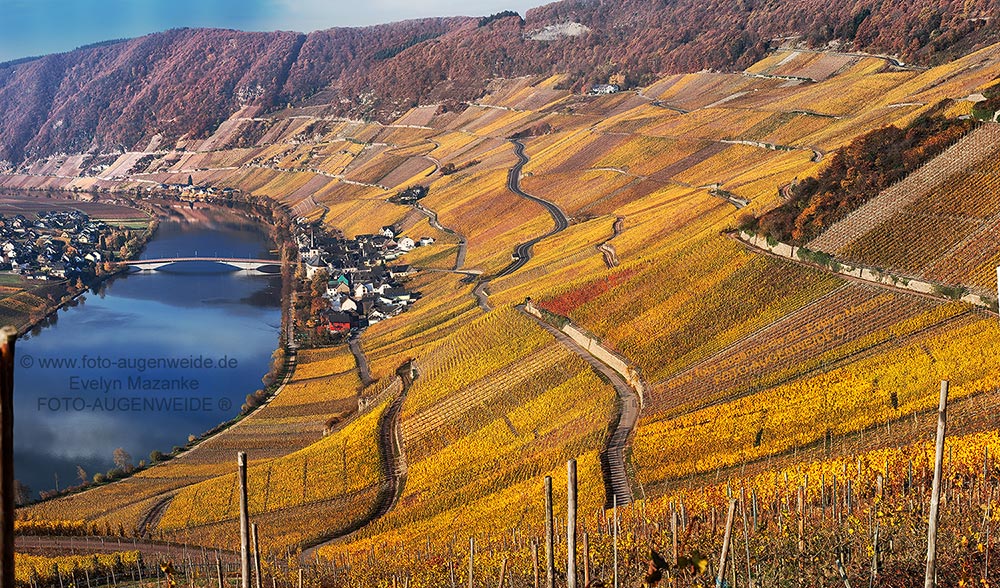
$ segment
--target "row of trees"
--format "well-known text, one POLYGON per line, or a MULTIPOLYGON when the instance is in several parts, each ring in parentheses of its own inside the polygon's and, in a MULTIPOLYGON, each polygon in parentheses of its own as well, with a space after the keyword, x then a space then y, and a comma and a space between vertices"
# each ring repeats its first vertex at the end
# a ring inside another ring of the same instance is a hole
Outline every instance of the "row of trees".
MULTIPOLYGON (((78 491, 93 483, 101 483, 122 477, 136 469, 131 455, 120 447, 114 450, 113 457, 114 468, 105 473, 95 473, 92 479, 81 465, 76 465, 76 478, 80 483, 60 489, 58 474, 54 475, 55 488, 51 490, 44 490, 39 492, 39 496, 44 500, 61 494, 78 491)), ((14 497, 16 505, 22 506, 30 503, 33 499, 31 487, 18 480, 14 480, 14 497)), ((155 461, 153 454, 163 455, 158 451, 154 451, 151 455, 151 461, 155 461)), ((139 461, 139 468, 145 467, 146 461, 139 461)))

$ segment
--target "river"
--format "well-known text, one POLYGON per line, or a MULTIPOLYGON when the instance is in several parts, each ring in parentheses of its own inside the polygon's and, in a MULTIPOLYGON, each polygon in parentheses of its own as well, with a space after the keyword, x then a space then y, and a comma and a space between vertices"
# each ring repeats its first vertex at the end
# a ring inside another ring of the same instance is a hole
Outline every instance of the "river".
MULTIPOLYGON (((237 414, 246 395, 258 390, 280 336, 280 277, 228 271, 213 263, 191 262, 162 271, 138 273, 113 279, 59 312, 55 323, 25 336, 18 342, 15 381, 15 477, 31 488, 33 497, 40 491, 79 484, 78 466, 91 478, 114 467, 113 454, 120 447, 137 463, 156 449, 165 453, 237 414)), ((267 233, 228 211, 219 210, 184 220, 165 217, 141 257, 145 259, 196 256, 273 258, 267 233)))

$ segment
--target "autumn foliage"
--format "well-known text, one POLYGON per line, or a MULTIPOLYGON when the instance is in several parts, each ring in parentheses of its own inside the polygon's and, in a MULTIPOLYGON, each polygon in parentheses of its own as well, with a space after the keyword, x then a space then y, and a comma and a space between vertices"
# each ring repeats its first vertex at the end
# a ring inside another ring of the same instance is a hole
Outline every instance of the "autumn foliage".
POLYGON ((600 278, 582 287, 570 290, 549 300, 543 302, 538 305, 545 310, 560 315, 567 315, 572 311, 585 304, 592 301, 627 282, 631 278, 639 272, 635 269, 626 269, 611 274, 604 278, 600 278))
POLYGON ((779 1, 774 3, 685 0, 670 2, 646 0, 584 2, 569 0, 530 10, 523 20, 510 11, 482 19, 462 18, 425 19, 363 28, 339 28, 305 34, 285 32, 258 33, 205 29, 181 29, 45 57, 0 64, 0 160, 14 163, 58 152, 76 152, 144 149, 158 135, 166 145, 184 139, 208 137, 227 118, 244 108, 247 116, 291 106, 322 106, 327 112, 384 120, 394 118, 416 104, 451 103, 477 99, 493 78, 569 73, 560 86, 580 92, 615 78, 630 87, 652 82, 658 74, 716 69, 740 71, 775 47, 774 39, 795 31, 803 43, 815 47, 838 41, 857 50, 898 55, 904 60, 925 63, 937 62, 994 38, 996 34, 995 3, 979 0, 936 6, 893 0, 868 8, 848 0, 779 1), (588 29, 584 35, 547 41, 533 40, 534 33, 553 25, 575 21, 588 29))
POLYGON ((759 228, 762 233, 780 241, 804 244, 828 227, 919 167, 960 139, 971 127, 971 122, 937 117, 921 117, 904 129, 890 126, 873 131, 856 139, 834 156, 828 166, 816 177, 809 177, 792 185, 789 201, 765 214, 759 219, 759 228))

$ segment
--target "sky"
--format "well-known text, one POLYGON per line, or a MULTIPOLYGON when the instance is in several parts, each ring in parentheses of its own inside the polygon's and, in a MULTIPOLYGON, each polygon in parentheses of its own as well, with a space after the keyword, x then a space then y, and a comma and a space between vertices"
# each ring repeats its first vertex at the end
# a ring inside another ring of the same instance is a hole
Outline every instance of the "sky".
POLYGON ((359 26, 432 16, 482 16, 506 10, 516 10, 523 16, 529 8, 547 3, 552 0, 363 0, 359 2, 351 0, 0 0, 0 62, 18 58, 72 50, 76 47, 100 41, 137 36, 177 27, 213 27, 255 31, 290 30, 306 32, 340 26, 359 26))

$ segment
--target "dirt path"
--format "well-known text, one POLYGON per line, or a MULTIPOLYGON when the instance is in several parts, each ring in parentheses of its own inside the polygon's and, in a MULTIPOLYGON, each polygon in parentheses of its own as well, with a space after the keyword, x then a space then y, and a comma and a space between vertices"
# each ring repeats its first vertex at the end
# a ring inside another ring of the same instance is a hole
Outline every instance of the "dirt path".
POLYGON ((159 500, 150 510, 146 512, 142 519, 137 527, 137 534, 141 537, 146 537, 150 536, 150 530, 156 528, 166 509, 174 497, 174 494, 172 493, 159 500))
POLYGON ((356 335, 350 338, 348 344, 350 350, 355 359, 359 373, 359 376, 363 386, 367 387, 375 382, 371 375, 368 361, 361 345, 361 341, 360 336, 356 335))
POLYGON ((431 226, 441 231, 459 238, 458 249, 454 271, 458 271, 463 269, 465 262, 467 250, 467 242, 465 236, 454 230, 440 224, 437 213, 416 202, 413 206, 416 210, 427 216, 431 226))
MULTIPOLYGON (((861 277, 849 272, 847 268, 856 268, 850 271, 855 271, 859 268, 866 270, 863 266, 853 266, 846 263, 842 265, 841 271, 833 271, 829 266, 803 260, 794 255, 782 255, 756 245, 740 237, 739 232, 732 232, 727 235, 742 245, 750 251, 804 266, 822 270, 847 281, 875 286, 882 289, 938 301, 946 301, 951 299, 943 295, 917 289, 918 284, 926 285, 931 283, 924 280, 911 279, 903 286, 890 284, 875 278, 861 277)), ((960 300, 976 307, 981 312, 994 316, 998 316, 998 312, 992 309, 980 295, 967 294, 960 300)))
POLYGON ((634 500, 626 469, 624 453, 635 429, 640 411, 640 403, 637 393, 623 378, 619 373, 595 357, 566 334, 526 311, 523 305, 519 305, 517 309, 523 312, 556 338, 558 342, 585 361, 611 382, 616 391, 618 399, 618 408, 617 413, 609 425, 609 433, 605 446, 600 454, 602 473, 606 494, 605 508, 610 508, 616 503, 620 506, 629 504, 634 500))
POLYGON ((316 544, 304 546, 300 556, 300 562, 307 562, 315 559, 317 550, 334 542, 343 540, 388 513, 395 505, 405 486, 407 471, 407 465, 400 426, 400 416, 403 404, 413 380, 413 374, 416 369, 411 361, 397 370, 397 375, 402 381, 402 390, 384 411, 379 420, 378 440, 384 479, 382 492, 378 496, 379 503, 371 514, 335 536, 326 538, 316 544))
POLYGON ((607 240, 596 247, 601 253, 605 263, 609 269, 614 268, 620 264, 615 247, 609 242, 621 234, 623 227, 624 217, 617 217, 612 228, 612 236, 607 240))
POLYGON ((777 151, 808 151, 812 153, 811 161, 815 163, 821 162, 824 157, 824 153, 816 147, 799 147, 758 141, 735 139, 721 139, 720 143, 736 145, 742 145, 777 151))

